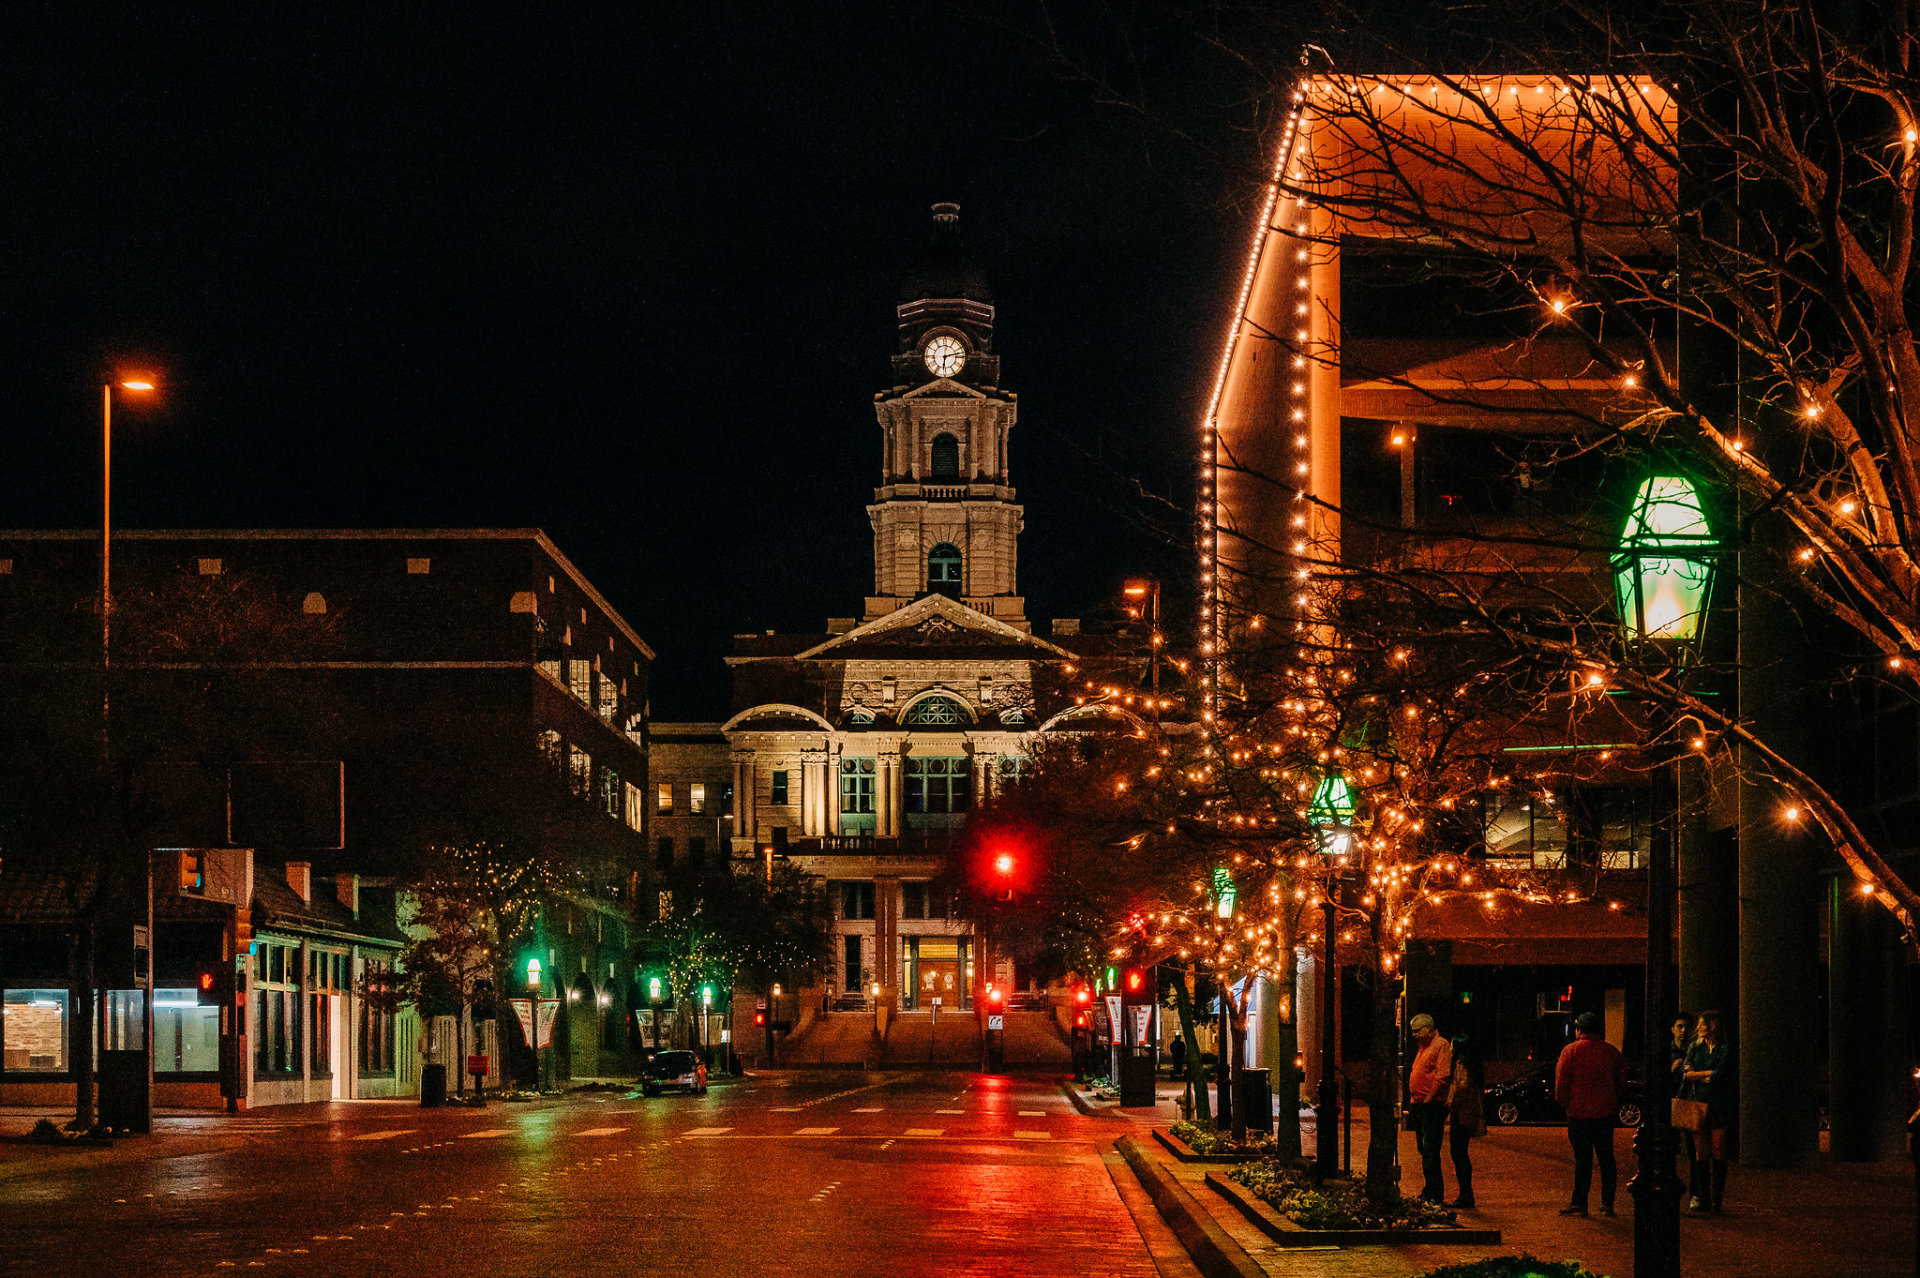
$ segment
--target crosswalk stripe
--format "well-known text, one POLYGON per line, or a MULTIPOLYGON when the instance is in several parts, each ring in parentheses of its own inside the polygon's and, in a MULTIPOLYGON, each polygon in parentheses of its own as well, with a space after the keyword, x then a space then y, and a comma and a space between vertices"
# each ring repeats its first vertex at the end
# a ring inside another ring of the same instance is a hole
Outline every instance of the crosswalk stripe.
POLYGON ((510 1129, 487 1129, 479 1131, 463 1133, 461 1138, 468 1139, 491 1138, 510 1134, 510 1129))
POLYGON ((943 1129, 908 1128, 903 1135, 910 1137, 936 1137, 943 1134, 943 1129))
POLYGON ((939 1109, 934 1112, 940 1115, 962 1115, 965 1111, 957 1109, 939 1109))
POLYGON ((414 1133, 417 1129, 399 1129, 393 1130, 370 1132, 357 1135, 350 1139, 361 1141, 383 1140, 414 1133))
POLYGON ((833 1134, 838 1131, 838 1127, 826 1126, 828 1127, 806 1127, 797 1130, 795 1134, 801 1136, 812 1136, 833 1134))
POLYGON ((1027 1140, 1046 1140, 1050 1139, 1049 1133, 1041 1131, 1016 1131, 1014 1134, 1016 1139, 1027 1140))
POLYGON ((800 1112, 804 1108, 800 1106, 782 1106, 778 1107, 772 1107, 771 1112, 800 1112))
POLYGON ((716 1135, 731 1131, 732 1127, 702 1127, 693 1129, 684 1134, 691 1136, 699 1136, 716 1135))
POLYGON ((1047 1117, 1046 1111, 1018 1111, 1018 1116, 1023 1117, 1047 1117))
POLYGON ((884 1111, 879 1107, 865 1107, 863 1108, 857 1108, 851 1112, 858 1113, 879 1113, 884 1111))
POLYGON ((578 1137, 596 1137, 617 1134, 629 1130, 624 1127, 602 1127, 583 1130, 573 1134, 578 1137))

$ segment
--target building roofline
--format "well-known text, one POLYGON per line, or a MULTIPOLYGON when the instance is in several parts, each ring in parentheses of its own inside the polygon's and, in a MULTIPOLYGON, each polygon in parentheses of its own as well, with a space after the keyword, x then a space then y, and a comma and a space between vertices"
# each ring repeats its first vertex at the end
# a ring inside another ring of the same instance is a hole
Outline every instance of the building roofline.
MULTIPOLYGON (((596 589, 544 531, 536 528, 484 529, 182 529, 178 530, 148 529, 115 530, 115 540, 178 541, 209 540, 368 540, 529 541, 546 551, 575 585, 612 621, 616 628, 652 662, 658 656, 610 602, 596 589)), ((98 530, 0 530, 0 541, 71 541, 98 540, 98 530)))

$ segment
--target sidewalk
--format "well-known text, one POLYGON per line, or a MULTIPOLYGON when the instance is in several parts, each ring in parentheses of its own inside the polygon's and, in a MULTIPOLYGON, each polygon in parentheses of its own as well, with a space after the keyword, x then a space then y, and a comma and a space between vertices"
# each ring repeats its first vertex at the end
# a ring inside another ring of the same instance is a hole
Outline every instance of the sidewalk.
MULTIPOLYGON (((1620 1179, 1616 1218, 1558 1216, 1571 1194, 1571 1156, 1563 1129, 1556 1127, 1496 1128, 1473 1145, 1477 1210, 1460 1213, 1462 1223, 1501 1229, 1501 1247, 1425 1246, 1280 1250, 1203 1183, 1208 1166, 1161 1160, 1201 1206, 1274 1278, 1412 1278, 1440 1265, 1524 1252, 1546 1260, 1577 1259, 1595 1273, 1627 1278, 1632 1274, 1633 1205, 1624 1185, 1634 1172, 1630 1131, 1617 1134, 1620 1179)), ((1794 1171, 1733 1169, 1727 1187, 1727 1214, 1717 1217, 1682 1216, 1682 1271, 1689 1278, 1802 1278, 1823 1273, 1855 1278, 1906 1278, 1912 1274, 1914 1215, 1913 1167, 1905 1158, 1870 1165, 1822 1161, 1794 1171)), ((1420 1173, 1411 1135, 1400 1133, 1403 1190, 1418 1191, 1420 1173)), ((1353 1142, 1356 1170, 1364 1170, 1368 1128, 1363 1116, 1355 1116, 1353 1142)), ((1158 1125, 1144 1109, 1120 1112, 1143 1126, 1158 1125)), ((1447 1192, 1454 1193, 1451 1164, 1446 1162, 1447 1192)), ((1314 1137, 1309 1123, 1304 1142, 1311 1152, 1314 1137)))

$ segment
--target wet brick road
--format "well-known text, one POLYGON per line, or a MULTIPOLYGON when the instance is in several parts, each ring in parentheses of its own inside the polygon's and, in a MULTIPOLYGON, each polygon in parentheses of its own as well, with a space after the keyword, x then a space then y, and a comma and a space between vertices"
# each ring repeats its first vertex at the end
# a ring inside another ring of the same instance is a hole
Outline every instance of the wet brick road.
POLYGON ((1152 1275, 1157 1271, 1101 1157, 1116 1135, 1113 1122, 1079 1115, 1050 1080, 950 1073, 880 1074, 805 1072, 736 1082, 702 1097, 626 1099, 609 1092, 542 1103, 433 1110, 380 1101, 255 1112, 238 1118, 174 1121, 146 1152, 127 1141, 106 1157, 60 1150, 35 1167, 14 1159, 0 1185, 0 1271, 19 1275, 394 1274, 544 1274, 917 1275, 1152 1275))

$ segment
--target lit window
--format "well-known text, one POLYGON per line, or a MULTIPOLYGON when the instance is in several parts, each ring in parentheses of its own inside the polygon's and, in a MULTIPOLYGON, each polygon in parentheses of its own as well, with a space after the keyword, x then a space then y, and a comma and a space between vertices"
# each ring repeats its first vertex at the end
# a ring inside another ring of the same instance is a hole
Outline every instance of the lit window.
POLYGON ((847 814, 874 814, 875 776, 875 760, 871 758, 843 758, 841 762, 841 812, 847 814))
POLYGON ((630 783, 624 783, 624 821, 634 831, 642 830, 644 825, 643 794, 640 788, 630 783))
POLYGON ((200 575, 221 575, 223 568, 223 561, 219 558, 200 558, 198 562, 198 571, 200 575))
POLYGON ((68 993, 63 989, 8 989, 4 995, 5 1070, 10 1071, 66 1072, 67 1067, 68 993))
POLYGON ((611 768, 603 770, 601 779, 602 799, 605 810, 609 816, 617 820, 623 818, 623 806, 622 783, 616 772, 611 768))
POLYGON ((555 772, 562 769, 563 755, 561 734, 556 730, 549 729, 539 733, 536 739, 537 748, 541 756, 555 772))
POLYGON ((706 786, 702 783, 692 783, 689 787, 690 800, 689 811, 693 814, 704 814, 706 810, 706 786))
POLYGON ((569 746, 568 757, 568 781, 570 790, 578 797, 588 797, 591 792, 592 759, 589 754, 577 746, 569 746))
POLYGON ((610 724, 614 722, 618 714, 619 687, 616 681, 602 674, 598 684, 598 712, 601 719, 610 724))
POLYGON ((590 662, 583 660, 570 660, 568 664, 570 692, 584 706, 591 708, 593 703, 592 691, 593 671, 590 662))
POLYGON ((928 727, 964 726, 970 721, 965 709, 953 698, 942 696, 931 696, 918 702, 908 709, 903 720, 907 726, 928 727))
POLYGON ((932 758, 915 758, 906 759, 906 804, 908 812, 914 814, 943 814, 965 812, 969 806, 971 778, 968 760, 964 757, 932 758))
POLYGON ((940 433, 931 442, 931 477, 935 480, 953 481, 959 479, 959 445, 956 437, 949 433, 940 433))
POLYGON ((406 569, 409 574, 416 575, 424 575, 430 573, 430 558, 407 558, 406 563, 406 569))
POLYGON ((941 543, 931 550, 928 557, 928 591, 956 596, 960 591, 962 576, 962 555, 956 547, 948 543, 941 543))
POLYGON ((656 812, 663 814, 669 814, 673 812, 673 788, 671 783, 657 783, 656 792, 656 812))

